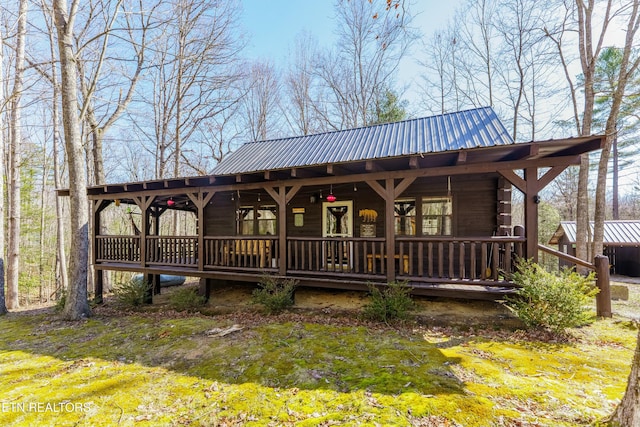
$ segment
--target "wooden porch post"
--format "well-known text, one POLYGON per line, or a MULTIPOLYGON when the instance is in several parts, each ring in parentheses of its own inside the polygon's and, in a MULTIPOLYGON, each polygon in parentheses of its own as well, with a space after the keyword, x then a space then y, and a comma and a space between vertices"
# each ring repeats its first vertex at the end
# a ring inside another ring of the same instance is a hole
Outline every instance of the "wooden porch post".
POLYGON ((612 316, 609 267, 609 260, 607 256, 601 255, 596 255, 594 262, 596 274, 596 282, 599 292, 596 296, 597 316, 611 318, 612 316))
POLYGON ((140 266, 144 268, 146 265, 146 248, 147 238, 149 227, 148 228, 149 218, 149 209, 151 205, 155 199, 155 196, 143 196, 139 197, 135 197, 133 198, 135 202, 141 211, 140 243, 140 266))
POLYGON ((525 188, 526 186, 525 197, 525 226, 526 246, 525 257, 532 260, 537 263, 538 261, 538 205, 539 201, 537 193, 537 177, 538 169, 535 167, 524 169, 525 188))
POLYGON ((205 222, 204 211, 206 206, 214 195, 216 191, 210 191, 210 192, 191 194, 187 194, 187 195, 197 208, 197 212, 198 226, 197 230, 198 234, 198 243, 196 255, 198 260, 198 270, 203 272, 205 263, 205 245, 204 241, 205 229, 205 222))
POLYGON ((286 216, 287 212, 286 208, 287 204, 297 193, 301 189, 302 185, 294 185, 287 193, 286 186, 283 185, 276 188, 265 187, 264 189, 278 204, 278 224, 279 246, 279 274, 283 276, 286 275, 287 267, 287 235, 286 216))
MULTIPOLYGON (((396 187, 394 178, 386 178, 384 188, 376 181, 367 181, 365 182, 385 200, 385 233, 386 249, 385 254, 386 260, 387 282, 392 282, 396 280, 395 261, 395 199, 407 189, 411 183, 415 181, 415 177, 404 178, 396 187)), ((402 266, 402 260, 399 260, 399 266, 402 266)))
POLYGON ((395 266, 395 213, 394 208, 395 202, 394 179, 390 178, 385 180, 385 229, 386 251, 387 282, 390 283, 394 281, 396 277, 395 266))
MULTIPOLYGON (((140 266, 145 269, 147 265, 146 248, 149 219, 149 209, 155 198, 155 196, 142 196, 133 198, 135 202, 141 210, 140 244, 139 246, 140 256, 140 266)), ((150 304, 152 303, 153 288, 150 288, 145 296, 144 302, 150 304)), ((143 279, 145 283, 152 284, 154 278, 144 272, 143 279)))
POLYGON ((93 249, 91 259, 94 269, 95 284, 94 291, 94 302, 97 304, 103 304, 103 298, 104 270, 99 270, 95 268, 98 252, 97 236, 98 232, 101 228, 101 213, 105 208, 111 204, 111 200, 93 200, 93 223, 91 240, 93 244, 93 249))
POLYGON ((538 261, 538 205, 540 201, 538 193, 543 189, 554 179, 565 170, 568 165, 552 166, 545 174, 538 179, 538 168, 534 167, 524 168, 524 179, 519 176, 512 170, 499 170, 498 172, 521 191, 524 195, 525 205, 525 230, 526 244, 524 257, 528 259, 533 259, 534 263, 538 261))

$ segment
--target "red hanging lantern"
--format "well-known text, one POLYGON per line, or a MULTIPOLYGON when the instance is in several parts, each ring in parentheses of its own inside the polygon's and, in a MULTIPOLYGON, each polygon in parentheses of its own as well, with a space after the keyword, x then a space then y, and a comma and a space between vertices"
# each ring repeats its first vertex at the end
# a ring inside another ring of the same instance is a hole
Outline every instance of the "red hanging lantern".
POLYGON ((174 206, 175 205, 175 201, 172 200, 174 199, 169 199, 167 202, 167 206, 170 207, 174 206))
POLYGON ((326 200, 329 202, 334 202, 338 199, 336 197, 333 193, 332 188, 332 184, 330 188, 330 193, 327 195, 326 200))

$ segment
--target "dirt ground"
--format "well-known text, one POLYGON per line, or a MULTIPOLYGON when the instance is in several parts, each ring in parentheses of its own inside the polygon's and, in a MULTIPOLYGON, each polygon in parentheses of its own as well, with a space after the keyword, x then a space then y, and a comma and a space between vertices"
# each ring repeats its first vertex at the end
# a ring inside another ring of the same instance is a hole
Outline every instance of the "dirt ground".
MULTIPOLYGON (((416 296, 414 299, 417 305, 416 315, 426 324, 437 325, 460 325, 490 327, 519 327, 519 321, 499 302, 472 300, 460 300, 448 298, 416 296)), ((368 301, 367 293, 359 291, 348 291, 300 287, 296 290, 293 310, 300 311, 321 312, 328 315, 350 312, 357 313, 368 301)), ((251 301, 251 294, 255 287, 250 285, 230 284, 223 287, 214 288, 207 306, 208 310, 215 313, 230 313, 254 308, 251 301)), ((625 301, 612 300, 612 308, 615 316, 640 320, 640 278, 632 278, 620 276, 613 276, 611 284, 626 286, 629 290, 629 299, 625 301)), ((161 296, 154 296, 154 303, 160 304, 166 301, 175 288, 163 288, 161 296)), ((197 281, 188 281, 184 286, 197 286, 197 281)))

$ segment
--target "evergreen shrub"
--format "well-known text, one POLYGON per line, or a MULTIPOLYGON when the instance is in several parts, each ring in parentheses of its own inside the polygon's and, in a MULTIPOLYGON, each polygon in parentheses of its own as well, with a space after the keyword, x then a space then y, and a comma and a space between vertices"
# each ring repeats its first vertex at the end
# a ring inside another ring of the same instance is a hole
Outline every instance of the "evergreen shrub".
POLYGON ((519 259, 516 265, 516 272, 512 274, 512 280, 520 287, 514 296, 506 298, 504 304, 510 310, 524 323, 527 328, 543 328, 555 333, 565 332, 566 329, 581 326, 590 323, 593 319, 592 311, 590 307, 594 296, 598 293, 598 289, 593 285, 595 277, 594 272, 585 277, 571 269, 564 269, 556 274, 547 271, 539 265, 529 260, 519 259))

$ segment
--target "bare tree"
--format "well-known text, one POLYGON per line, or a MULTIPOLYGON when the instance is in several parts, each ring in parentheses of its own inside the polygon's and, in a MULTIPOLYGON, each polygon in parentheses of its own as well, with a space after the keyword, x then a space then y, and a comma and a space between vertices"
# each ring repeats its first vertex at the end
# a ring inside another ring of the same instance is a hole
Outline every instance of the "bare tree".
POLYGON ((425 59, 419 61, 420 65, 429 71, 423 74, 421 87, 422 93, 422 102, 425 108, 433 113, 438 113, 443 114, 448 111, 448 105, 453 94, 454 99, 456 103, 455 96, 457 83, 454 79, 454 74, 451 68, 454 63, 454 51, 457 38, 457 29, 450 25, 446 29, 437 31, 432 36, 424 47, 423 52, 425 59))
POLYGON ((78 8, 78 0, 73 0, 68 10, 66 0, 53 0, 53 7, 54 16, 58 39, 58 49, 61 72, 61 84, 62 114, 69 178, 71 239, 70 250, 73 255, 70 260, 70 281, 63 313, 68 320, 77 320, 91 314, 87 299, 88 225, 88 200, 86 190, 87 183, 78 112, 77 81, 77 71, 75 67, 75 55, 73 51, 73 30, 78 8))
POLYGON ((21 174, 22 112, 22 99, 24 84, 24 74, 26 35, 28 4, 27 0, 20 0, 18 13, 14 79, 9 104, 9 117, 10 137, 8 169, 8 233, 7 294, 7 305, 9 309, 19 308, 19 286, 18 282, 20 261, 21 179, 21 174))
POLYGON ((90 181, 94 184, 105 184, 105 173, 103 153, 103 143, 105 135, 122 115, 132 100, 146 63, 147 36, 151 26, 155 24, 153 18, 155 10, 159 7, 158 3, 135 1, 116 0, 92 2, 87 3, 86 18, 82 27, 77 31, 76 40, 77 63, 82 100, 81 117, 86 123, 89 131, 91 155, 93 166, 93 176, 90 181))
POLYGON ((286 104, 288 108, 283 108, 284 116, 294 133, 300 135, 307 135, 319 131, 320 127, 315 112, 313 94, 313 59, 317 49, 315 40, 308 34, 302 33, 296 37, 292 61, 289 69, 284 78, 284 91, 287 97, 286 104))
MULTIPOLYGON (((5 299, 5 269, 4 265, 5 249, 4 205, 4 203, 0 203, 0 315, 6 314, 7 311, 5 299)), ((4 132, 1 131, 4 127, 4 105, 0 110, 0 195, 4 195, 5 164, 4 160, 5 156, 4 132)), ((4 79, 4 63, 2 46, 0 43, 0 99, 4 103, 5 98, 4 89, 4 85, 1 83, 4 79)), ((2 33, 0 33, 0 42, 3 38, 2 33)))
MULTIPOLYGON (((596 0, 589 0, 585 3, 581 0, 562 0, 562 8, 553 8, 564 12, 561 19, 553 28, 545 27, 545 34, 551 39, 557 50, 559 59, 562 64, 571 96, 574 120, 579 135, 587 135, 591 134, 595 101, 594 90, 594 76, 597 58, 601 51, 607 30, 613 18, 612 13, 612 0, 606 0, 604 7, 599 2, 596 10, 596 0), (570 72, 571 56, 571 50, 576 46, 567 41, 567 35, 570 31, 573 35, 574 26, 577 27, 578 49, 582 75, 583 104, 580 108, 578 97, 578 86, 570 72), (598 10, 604 12, 598 28, 597 15, 598 10)), ((577 207, 576 256, 586 260, 590 259, 588 244, 589 240, 588 191, 589 157, 584 154, 581 158, 577 200, 577 207)))
POLYGON ((249 139, 252 141, 266 140, 268 135, 272 133, 275 127, 274 122, 276 122, 279 114, 277 107, 280 101, 280 83, 275 69, 273 65, 267 62, 256 62, 251 65, 249 74, 245 84, 247 85, 244 96, 242 100, 243 108, 243 114, 246 124, 245 126, 249 135, 249 139))
POLYGON ((337 36, 338 40, 334 50, 320 54, 314 64, 314 75, 319 81, 321 97, 316 111, 331 128, 337 129, 367 125, 369 115, 383 91, 393 86, 394 76, 402 59, 415 38, 415 34, 410 27, 411 17, 407 1, 373 2, 364 0, 336 1, 337 36))
MULTIPOLYGON (((54 184, 56 189, 62 188, 60 160, 60 125, 59 110, 60 86, 56 64, 51 63, 50 79, 52 88, 52 100, 51 104, 52 118, 52 146, 53 168, 54 184)), ((65 228, 63 206, 63 201, 61 197, 55 197, 56 215, 56 269, 60 278, 57 289, 67 291, 69 284, 65 239, 65 228)), ((53 13, 46 3, 46 0, 42 0, 41 4, 42 8, 44 21, 47 27, 47 31, 51 58, 56 58, 55 33, 55 26, 53 20, 53 13)))
POLYGON ((163 11, 167 16, 166 24, 162 26, 163 33, 154 38, 153 48, 156 55, 151 61, 156 65, 149 70, 150 83, 144 89, 151 95, 141 94, 146 105, 150 106, 153 112, 153 129, 140 126, 140 130, 151 144, 151 148, 147 148, 156 158, 155 174, 157 178, 180 175, 185 153, 185 145, 208 139, 200 124, 231 107, 238 101, 237 83, 240 76, 237 65, 238 54, 244 45, 236 36, 239 5, 235 1, 225 2, 216 2, 209 0, 198 0, 178 3, 163 11))
POLYGON ((611 106, 605 127, 606 141, 601 153, 598 168, 594 222, 594 254, 603 254, 604 224, 606 209, 606 186, 609 161, 613 142, 617 137, 617 128, 620 112, 628 83, 637 70, 640 64, 640 55, 633 49, 637 42, 636 36, 640 25, 640 0, 633 0, 628 2, 623 13, 627 21, 625 39, 616 87, 611 96, 611 106))

